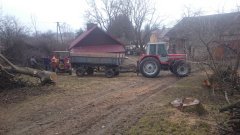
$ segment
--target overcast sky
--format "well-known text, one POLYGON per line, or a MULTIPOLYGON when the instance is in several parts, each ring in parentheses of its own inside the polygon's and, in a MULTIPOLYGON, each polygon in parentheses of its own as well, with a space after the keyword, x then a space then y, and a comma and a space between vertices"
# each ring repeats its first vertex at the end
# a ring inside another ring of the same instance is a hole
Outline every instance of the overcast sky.
MULTIPOLYGON (((36 19, 37 25, 37 29, 44 31, 49 30, 56 31, 56 21, 63 22, 70 24, 73 30, 85 27, 86 20, 84 17, 84 12, 88 7, 88 6, 85 0, 0 0, 0 8, 4 14, 16 16, 19 21, 26 25, 30 27, 32 26, 31 20, 31 16, 36 19)), ((240 6, 240 0, 157 0, 156 6, 158 10, 158 13, 166 19, 164 23, 168 26, 171 26, 176 23, 176 21, 180 19, 182 15, 185 6, 190 7, 193 9, 201 9, 206 14, 213 14, 219 12, 230 12, 234 10, 238 4, 240 6)))

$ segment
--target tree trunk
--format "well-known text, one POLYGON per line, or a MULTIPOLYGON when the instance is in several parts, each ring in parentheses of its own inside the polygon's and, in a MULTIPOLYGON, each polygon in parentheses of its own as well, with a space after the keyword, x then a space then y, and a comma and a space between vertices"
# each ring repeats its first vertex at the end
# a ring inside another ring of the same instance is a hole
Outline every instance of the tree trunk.
POLYGON ((1 65, 1 68, 2 66, 3 70, 5 70, 10 73, 15 74, 17 73, 31 76, 39 78, 43 84, 50 83, 55 83, 57 79, 57 77, 56 73, 51 72, 47 71, 43 71, 31 68, 23 67, 19 67, 10 62, 10 61, 1 54, 0 53, 0 58, 10 66, 11 67, 5 67, 1 65))

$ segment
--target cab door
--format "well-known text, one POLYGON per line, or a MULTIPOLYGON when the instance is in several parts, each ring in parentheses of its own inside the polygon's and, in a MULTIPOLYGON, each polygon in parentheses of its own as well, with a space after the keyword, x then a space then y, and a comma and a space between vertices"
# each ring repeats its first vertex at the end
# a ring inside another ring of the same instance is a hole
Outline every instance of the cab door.
POLYGON ((166 49, 165 44, 158 44, 157 47, 157 55, 158 55, 161 62, 167 62, 168 60, 168 54, 166 49))

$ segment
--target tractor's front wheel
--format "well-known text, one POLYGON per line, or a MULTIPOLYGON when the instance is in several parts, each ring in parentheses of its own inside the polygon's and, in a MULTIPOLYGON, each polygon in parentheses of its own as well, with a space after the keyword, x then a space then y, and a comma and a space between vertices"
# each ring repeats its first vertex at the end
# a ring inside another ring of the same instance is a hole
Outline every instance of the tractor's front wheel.
POLYGON ((143 59, 140 63, 140 71, 141 73, 144 77, 153 78, 157 76, 158 76, 158 75, 160 71, 160 65, 159 61, 155 58, 151 57, 150 57, 143 59))

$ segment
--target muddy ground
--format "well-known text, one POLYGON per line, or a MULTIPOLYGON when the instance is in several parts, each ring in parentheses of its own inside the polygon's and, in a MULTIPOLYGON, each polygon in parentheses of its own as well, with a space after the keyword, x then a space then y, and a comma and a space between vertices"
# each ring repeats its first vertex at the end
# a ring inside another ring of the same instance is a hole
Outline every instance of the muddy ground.
MULTIPOLYGON (((77 76, 59 75, 58 81, 55 86, 47 86, 31 88, 25 88, 0 91, 0 134, 47 134, 87 134, 91 135, 96 134, 125 134, 147 111, 152 109, 152 104, 156 104, 155 100, 162 94, 165 89, 176 83, 179 79, 170 73, 163 71, 160 77, 151 79, 138 76, 134 73, 119 74, 121 75, 112 79, 105 78, 103 74, 99 74, 89 77, 78 78, 77 76)), ((156 103, 161 104, 161 102, 156 103)))

